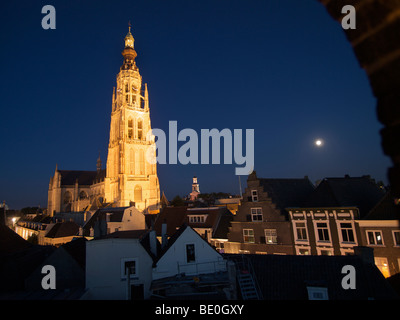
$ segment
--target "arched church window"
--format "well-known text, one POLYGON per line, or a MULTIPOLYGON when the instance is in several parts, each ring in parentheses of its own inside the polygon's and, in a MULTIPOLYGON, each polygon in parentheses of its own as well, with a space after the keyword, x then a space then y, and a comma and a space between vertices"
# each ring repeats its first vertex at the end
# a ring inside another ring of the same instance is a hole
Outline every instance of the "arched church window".
POLYGON ((84 200, 88 198, 88 194, 84 191, 81 191, 79 194, 79 198, 80 200, 84 200))
POLYGON ((128 138, 131 139, 133 138, 133 121, 134 120, 130 119, 128 121, 128 138))
POLYGON ((142 140, 143 136, 143 125, 142 120, 139 119, 138 122, 138 133, 137 138, 140 140, 142 140))
POLYGON ((143 201, 142 200, 142 190, 141 186, 135 186, 134 193, 134 198, 135 202, 143 201))
POLYGON ((125 88, 125 92, 128 93, 129 91, 129 87, 128 83, 126 83, 125 88))
POLYGON ((64 204, 66 204, 72 202, 72 196, 71 192, 67 191, 66 193, 65 191, 64 198, 64 204))

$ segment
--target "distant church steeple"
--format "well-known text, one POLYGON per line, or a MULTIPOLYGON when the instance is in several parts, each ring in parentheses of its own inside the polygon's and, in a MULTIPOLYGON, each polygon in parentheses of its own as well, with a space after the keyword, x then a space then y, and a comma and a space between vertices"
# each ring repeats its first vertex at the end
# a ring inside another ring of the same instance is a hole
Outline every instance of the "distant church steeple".
POLYGON ((192 201, 196 200, 198 196, 200 193, 198 181, 196 176, 194 176, 193 179, 192 188, 192 192, 190 194, 190 200, 192 201))
POLYGON ((100 158, 100 154, 99 152, 99 157, 98 157, 96 166, 97 168, 97 172, 100 172, 102 168, 101 157, 100 158))

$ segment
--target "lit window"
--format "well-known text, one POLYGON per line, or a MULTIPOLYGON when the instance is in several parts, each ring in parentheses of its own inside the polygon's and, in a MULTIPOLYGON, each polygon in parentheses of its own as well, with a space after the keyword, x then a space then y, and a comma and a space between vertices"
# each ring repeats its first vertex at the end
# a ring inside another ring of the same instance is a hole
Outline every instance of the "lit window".
POLYGON ((243 239, 245 243, 255 243, 254 232, 254 230, 252 229, 243 229, 243 239))
POLYGON ((382 236, 381 231, 367 231, 368 244, 371 245, 383 245, 383 240, 382 236))
POLYGON ((383 257, 375 257, 374 260, 375 264, 384 276, 385 278, 390 277, 390 272, 388 263, 387 258, 383 257))
POLYGON ((310 255, 310 250, 308 249, 299 249, 298 251, 298 255, 310 255))
POLYGON ((262 209, 260 208, 251 208, 251 215, 252 221, 262 221, 263 219, 262 213, 262 209))
POLYGON ((266 244, 276 244, 277 242, 277 234, 276 229, 265 229, 265 236, 266 244))

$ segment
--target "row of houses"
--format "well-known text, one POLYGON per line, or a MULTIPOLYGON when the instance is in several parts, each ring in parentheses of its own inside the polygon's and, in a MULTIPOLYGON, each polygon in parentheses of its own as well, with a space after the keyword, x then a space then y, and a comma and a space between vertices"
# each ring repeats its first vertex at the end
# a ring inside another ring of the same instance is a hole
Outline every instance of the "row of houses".
POLYGON ((375 263, 386 277, 393 275, 400 272, 400 207, 390 193, 379 186, 368 176, 359 177, 327 178, 321 181, 316 188, 307 177, 300 179, 259 179, 254 171, 248 178, 247 185, 241 204, 237 213, 232 219, 223 252, 230 253, 305 255, 346 255, 354 253, 353 247, 366 246, 374 249, 375 263))
POLYGON ((83 237, 79 237, 59 247, 32 245, 5 226, 0 226, 0 256, 1 260, 0 287, 0 300, 57 300, 61 299, 78 300, 131 300, 148 299, 157 300, 161 303, 166 300, 209 299, 230 300, 242 299, 293 300, 323 300, 398 299, 399 295, 374 264, 372 249, 365 247, 354 247, 355 255, 337 256, 257 255, 222 254, 216 251, 208 242, 189 226, 185 224, 170 237, 164 236, 162 242, 158 240, 154 229, 118 231, 90 240, 83 237), (53 265, 55 272, 55 284, 53 289, 43 289, 42 284, 44 277, 43 266, 53 265), (343 269, 351 265, 355 276, 352 291, 343 285, 343 269))
POLYGON ((400 208, 389 192, 377 184, 368 176, 358 177, 326 178, 315 187, 307 177, 300 179, 259 179, 254 171, 248 178, 247 185, 239 206, 233 213, 227 205, 207 207, 164 207, 158 215, 147 214, 139 215, 136 207, 110 208, 102 208, 92 212, 70 213, 59 213, 51 219, 40 214, 33 219, 19 221, 15 231, 25 239, 33 233, 37 233, 39 244, 45 245, 49 244, 57 246, 69 241, 76 236, 84 236, 91 239, 117 231, 153 228, 161 241, 163 223, 168 227, 166 234, 170 236, 185 223, 189 225, 221 253, 261 254, 314 255, 346 255, 354 253, 353 246, 367 246, 374 249, 375 262, 386 278, 400 272, 400 228, 399 224, 400 208))

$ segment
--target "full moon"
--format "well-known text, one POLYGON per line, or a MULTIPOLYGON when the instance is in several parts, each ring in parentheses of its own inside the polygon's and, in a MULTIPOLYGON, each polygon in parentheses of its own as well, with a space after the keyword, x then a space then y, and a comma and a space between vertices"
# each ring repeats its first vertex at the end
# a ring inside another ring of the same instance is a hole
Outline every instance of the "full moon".
POLYGON ((317 147, 321 147, 323 145, 323 141, 321 139, 317 139, 316 141, 315 139, 315 144, 317 147))

